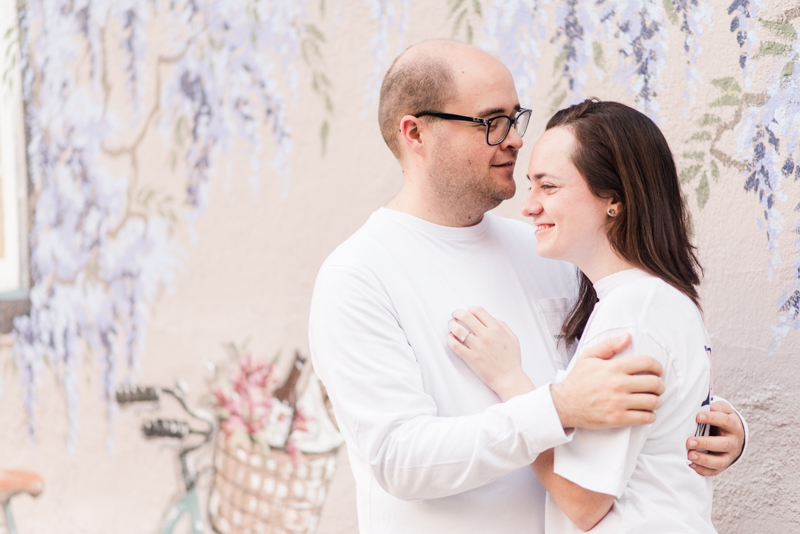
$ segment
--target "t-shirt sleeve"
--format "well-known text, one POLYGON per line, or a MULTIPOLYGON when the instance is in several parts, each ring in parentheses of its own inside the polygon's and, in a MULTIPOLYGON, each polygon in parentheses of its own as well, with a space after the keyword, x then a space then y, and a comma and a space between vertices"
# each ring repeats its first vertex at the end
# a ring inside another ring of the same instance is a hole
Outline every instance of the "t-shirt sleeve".
POLYGON ((568 440, 552 401, 549 385, 492 406, 480 414, 456 417, 439 417, 434 399, 426 393, 421 370, 388 295, 378 279, 370 274, 348 267, 325 265, 318 278, 312 300, 309 336, 314 368, 327 389, 332 401, 337 419, 350 451, 366 464, 380 486, 395 497, 411 500, 444 497, 479 487, 530 463, 543 451, 568 440))
MULTIPOLYGON (((638 457, 652 429, 652 425, 639 425, 612 429, 576 429, 570 442, 554 448, 554 473, 588 490, 620 497, 634 471, 638 457)), ((588 348, 606 339, 628 333, 632 335, 631 345, 613 358, 622 358, 636 354, 644 354, 652 356, 661 362, 666 370, 669 358, 666 350, 648 334, 636 328, 622 328, 605 331, 585 343, 588 348)))

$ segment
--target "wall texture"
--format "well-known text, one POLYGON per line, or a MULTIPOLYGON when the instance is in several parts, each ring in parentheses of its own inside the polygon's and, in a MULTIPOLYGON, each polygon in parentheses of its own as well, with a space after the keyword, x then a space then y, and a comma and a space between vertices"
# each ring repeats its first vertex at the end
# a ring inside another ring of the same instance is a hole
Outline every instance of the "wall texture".
MULTIPOLYGON (((1 468, 32 468, 44 474, 47 489, 38 500, 17 499, 17 517, 23 532, 151 533, 177 487, 173 451, 143 440, 138 433, 140 414, 118 409, 112 398, 116 385, 131 380, 164 383, 185 378, 196 401, 208 391, 205 361, 224 362, 222 343, 248 341, 253 353, 266 359, 306 347, 308 308, 315 274, 325 257, 401 187, 402 174, 380 137, 376 117, 378 84, 393 58, 408 45, 433 37, 452 37, 482 46, 505 62, 515 75, 522 105, 535 109, 520 160, 525 162, 552 111, 590 96, 623 101, 647 113, 662 127, 676 156, 706 276, 702 291, 706 322, 713 341, 716 391, 743 410, 752 432, 746 458, 716 480, 715 521, 720 533, 787 532, 800 529, 798 427, 800 360, 800 68, 800 3, 774 0, 551 0, 259 0, 25 0, 20 10, 20 38, 31 198, 31 314, 17 318, 13 334, 2 338, 1 468)), ((341 465, 318 532, 355 532, 352 485, 346 465, 341 465)), ((520 195, 496 209, 501 215, 519 218, 520 195)), ((517 169, 519 189, 524 190, 524 162, 517 169)))

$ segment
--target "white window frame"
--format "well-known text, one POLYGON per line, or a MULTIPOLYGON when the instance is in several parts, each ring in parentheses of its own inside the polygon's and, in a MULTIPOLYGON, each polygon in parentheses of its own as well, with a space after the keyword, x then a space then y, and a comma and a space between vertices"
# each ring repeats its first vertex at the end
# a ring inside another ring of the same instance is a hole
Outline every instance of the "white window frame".
POLYGON ((0 259, 0 298, 26 294, 30 283, 28 241, 29 213, 28 186, 22 89, 22 77, 18 33, 17 2, 13 0, 0 0, 0 179, 2 183, 2 223, 5 256, 0 259))

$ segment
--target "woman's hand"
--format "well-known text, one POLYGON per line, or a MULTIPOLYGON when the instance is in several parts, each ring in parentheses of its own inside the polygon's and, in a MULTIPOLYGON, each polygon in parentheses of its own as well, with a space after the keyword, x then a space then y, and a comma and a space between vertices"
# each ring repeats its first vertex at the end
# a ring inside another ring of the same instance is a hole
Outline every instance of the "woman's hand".
POLYGON ((468 310, 458 309, 453 312, 453 320, 449 322, 450 333, 447 340, 451 349, 466 362, 475 373, 504 401, 517 395, 532 391, 536 387, 522 370, 519 340, 504 322, 496 320, 481 307, 472 307, 468 310))

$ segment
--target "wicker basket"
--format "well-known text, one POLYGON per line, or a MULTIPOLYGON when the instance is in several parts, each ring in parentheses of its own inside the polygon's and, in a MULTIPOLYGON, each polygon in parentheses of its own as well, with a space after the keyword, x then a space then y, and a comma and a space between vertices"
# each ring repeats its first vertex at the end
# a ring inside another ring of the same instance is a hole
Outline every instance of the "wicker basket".
POLYGON ((336 464, 336 451, 319 454, 301 454, 299 462, 294 466, 286 450, 272 449, 266 458, 259 447, 253 444, 247 449, 240 446, 225 445, 223 439, 218 439, 215 455, 215 471, 214 484, 209 505, 209 513, 212 526, 219 534, 314 534, 318 522, 321 508, 326 498, 328 485, 334 473, 336 464))

